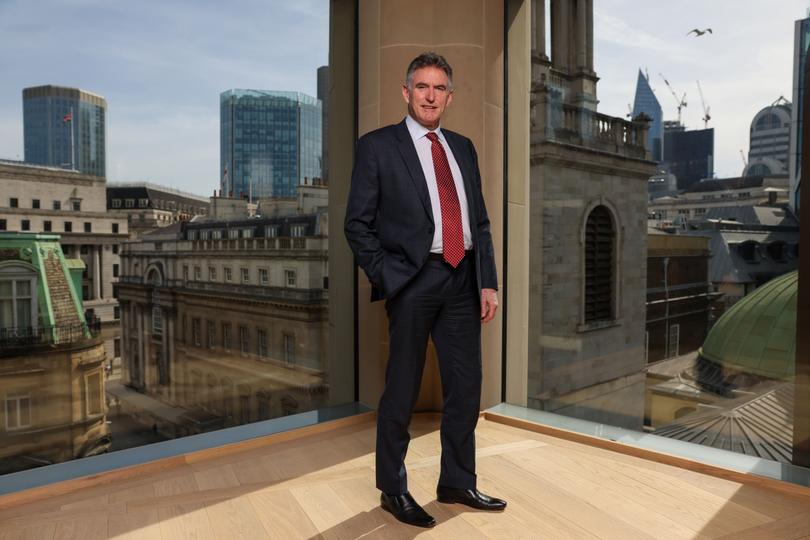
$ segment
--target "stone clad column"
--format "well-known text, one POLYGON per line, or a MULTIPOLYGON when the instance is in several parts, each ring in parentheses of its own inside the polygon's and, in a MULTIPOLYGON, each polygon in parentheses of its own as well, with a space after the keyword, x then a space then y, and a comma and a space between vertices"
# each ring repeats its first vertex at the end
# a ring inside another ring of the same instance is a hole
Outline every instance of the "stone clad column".
POLYGON ((102 246, 98 245, 93 247, 93 273, 94 299, 101 299, 101 265, 100 261, 101 253, 100 253, 102 246))
POLYGON ((568 0, 551 0, 551 58, 553 66, 558 69, 564 71, 568 71, 570 66, 569 59, 569 24, 570 22, 568 17, 570 5, 568 0))
POLYGON ((586 65, 589 72, 594 74, 594 35, 593 12, 593 0, 586 0, 586 16, 587 20, 586 39, 586 65))
POLYGON ((546 0, 534 0, 533 4, 534 8, 534 16, 535 30, 534 34, 535 44, 535 52, 541 59, 548 60, 546 45, 546 0))
POLYGON ((576 0, 575 26, 576 38, 576 65, 577 71, 587 71, 588 67, 587 40, 587 11, 586 0, 576 0))

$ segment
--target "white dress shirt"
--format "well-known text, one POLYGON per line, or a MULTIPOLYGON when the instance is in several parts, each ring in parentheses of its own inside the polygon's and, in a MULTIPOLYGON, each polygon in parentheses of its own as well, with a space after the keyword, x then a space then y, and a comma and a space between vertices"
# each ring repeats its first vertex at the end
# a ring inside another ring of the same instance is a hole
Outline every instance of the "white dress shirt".
MULTIPOLYGON (((408 115, 406 119, 406 125, 414 143, 427 184, 431 202, 433 218, 435 226, 431 253, 443 253, 441 208, 438 188, 432 154, 432 143, 426 136, 430 131, 408 115)), ((440 127, 434 131, 443 147, 447 156, 460 205, 465 250, 472 250, 472 240, 467 199, 461 171, 440 127)))

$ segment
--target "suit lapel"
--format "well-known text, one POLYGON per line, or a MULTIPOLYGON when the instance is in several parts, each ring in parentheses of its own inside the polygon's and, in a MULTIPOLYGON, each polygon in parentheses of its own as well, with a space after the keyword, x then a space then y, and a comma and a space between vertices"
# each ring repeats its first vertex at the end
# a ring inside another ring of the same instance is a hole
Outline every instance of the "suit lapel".
POLYGON ((433 215, 431 202, 426 180, 414 144, 404 120, 397 127, 397 137, 399 141, 398 149, 405 163, 416 191, 420 199, 431 222, 433 222, 433 215))
POLYGON ((475 236, 475 228, 471 225, 477 222, 476 207, 476 200, 477 194, 473 187, 473 164, 468 153, 462 146, 459 139, 454 132, 447 130, 442 130, 449 145, 461 172, 467 200, 468 210, 470 218, 471 229, 475 236))

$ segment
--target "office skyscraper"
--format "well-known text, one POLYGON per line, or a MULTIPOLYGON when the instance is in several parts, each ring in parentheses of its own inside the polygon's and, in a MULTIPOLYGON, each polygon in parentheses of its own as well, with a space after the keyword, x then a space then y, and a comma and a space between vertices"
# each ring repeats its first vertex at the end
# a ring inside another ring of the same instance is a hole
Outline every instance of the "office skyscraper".
POLYGON ((106 102, 103 97, 75 88, 48 85, 23 89, 24 151, 25 161, 34 164, 75 169, 82 173, 106 177, 106 135, 105 130, 106 102))
POLYGON ((647 140, 647 148, 651 153, 652 160, 658 162, 662 161, 663 133, 663 114, 661 106, 649 84, 648 78, 639 69, 634 101, 632 116, 634 118, 643 112, 652 119, 647 140))
POLYGON ((223 194, 250 196, 254 198, 287 198, 296 196, 298 185, 321 175, 321 103, 315 98, 302 93, 294 92, 232 89, 222 93, 220 97, 221 121, 221 156, 220 175, 223 194))
POLYGON ((804 74, 804 67, 810 42, 810 17, 795 21, 794 28, 793 89, 792 129, 790 141, 790 161, 789 166, 790 188, 790 204, 798 216, 800 197, 802 149, 802 128, 804 120, 803 101, 802 97, 805 85, 804 74))
POLYGON ((317 96, 322 105, 322 165, 321 178, 328 178, 328 107, 329 77, 329 66, 320 66, 317 71, 317 96))
POLYGON ((664 134, 663 159, 666 170, 677 177, 677 190, 685 190, 701 180, 713 177, 714 132, 713 128, 698 130, 685 130, 684 126, 675 121, 664 123, 664 134))
POLYGON ((780 174, 788 174, 789 153, 792 104, 781 97, 777 102, 760 110, 752 120, 750 131, 750 146, 747 165, 744 172, 744 176, 764 176, 780 174))

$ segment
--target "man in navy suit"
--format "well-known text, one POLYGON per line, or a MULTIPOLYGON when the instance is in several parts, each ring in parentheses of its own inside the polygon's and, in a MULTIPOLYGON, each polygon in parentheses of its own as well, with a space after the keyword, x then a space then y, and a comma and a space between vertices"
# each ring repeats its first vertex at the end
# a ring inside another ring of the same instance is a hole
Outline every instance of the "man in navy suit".
POLYGON ((409 64, 402 92, 409 114, 400 124, 387 126, 364 135, 358 141, 345 222, 345 234, 358 262, 372 284, 372 301, 384 299, 389 321, 390 344, 385 387, 378 408, 376 463, 376 483, 381 492, 381 506, 402 522, 429 528, 436 523, 409 494, 404 460, 410 438, 408 428, 421 383, 428 337, 432 337, 438 353, 443 395, 441 472, 437 492, 438 502, 463 504, 485 510, 503 510, 507 503, 480 493, 476 488, 474 431, 479 414, 482 370, 480 341, 481 325, 492 320, 498 307, 497 279, 490 225, 483 198, 476 151, 470 139, 440 127, 440 119, 453 98, 452 68, 442 56, 427 51, 409 64))

